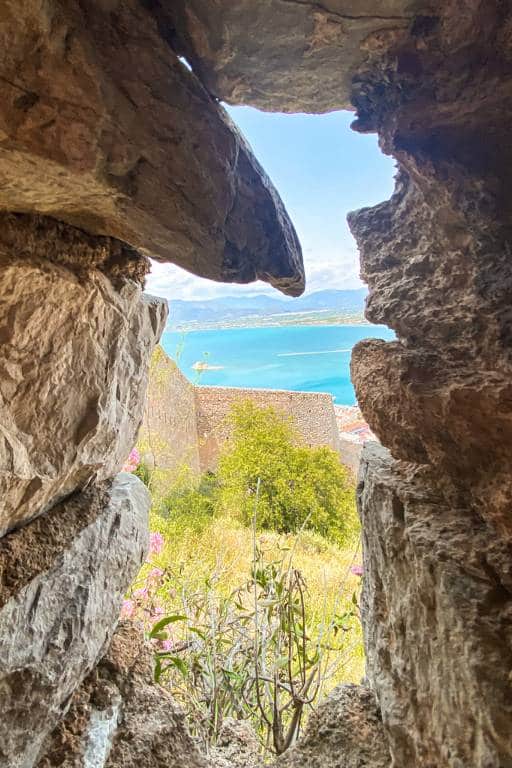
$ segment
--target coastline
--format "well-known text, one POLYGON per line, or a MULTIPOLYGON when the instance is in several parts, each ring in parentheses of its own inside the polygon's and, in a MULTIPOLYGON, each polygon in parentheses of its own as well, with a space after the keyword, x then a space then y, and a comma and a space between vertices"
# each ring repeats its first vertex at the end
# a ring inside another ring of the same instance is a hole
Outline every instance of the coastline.
POLYGON ((375 327, 375 324, 371 323, 364 319, 356 318, 344 321, 336 321, 330 318, 324 322, 293 322, 285 323, 279 322, 273 323, 269 322, 267 317, 264 322, 259 323, 241 324, 237 322, 232 325, 226 324, 219 325, 206 323, 199 325, 186 324, 173 326, 171 317, 165 330, 171 333, 183 333, 204 332, 228 330, 244 330, 270 328, 292 328, 323 327, 327 328, 344 327, 375 327))

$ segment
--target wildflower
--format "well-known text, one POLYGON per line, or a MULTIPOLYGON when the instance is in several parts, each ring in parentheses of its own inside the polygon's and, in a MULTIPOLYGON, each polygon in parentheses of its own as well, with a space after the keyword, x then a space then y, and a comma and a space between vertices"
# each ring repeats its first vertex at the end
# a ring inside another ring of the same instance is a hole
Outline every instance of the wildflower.
POLYGON ((152 569, 148 575, 148 581, 153 581, 153 582, 157 581, 161 578, 163 574, 163 570, 159 568, 156 567, 152 569))
POLYGON ((121 618, 127 619, 132 617, 134 613, 135 607, 134 601, 126 598, 123 602, 121 609, 121 618))
POLYGON ((139 452, 137 448, 133 448, 130 452, 127 460, 122 469, 122 471, 127 472, 134 472, 137 468, 140 462, 140 456, 139 452))
POLYGON ((133 597, 137 599, 138 600, 144 600, 148 595, 148 589, 147 587, 143 587, 138 589, 133 592, 133 597))
POLYGON ((160 646, 161 650, 165 651, 169 651, 172 650, 173 644, 172 640, 168 639, 166 640, 160 641, 160 646))
POLYGON ((361 577, 363 576, 363 567, 360 565, 354 565, 350 568, 350 572, 354 575, 361 577))
POLYGON ((149 553, 154 555, 158 554, 162 551, 164 544, 164 538, 161 534, 157 532, 153 532, 150 536, 150 542, 149 553))

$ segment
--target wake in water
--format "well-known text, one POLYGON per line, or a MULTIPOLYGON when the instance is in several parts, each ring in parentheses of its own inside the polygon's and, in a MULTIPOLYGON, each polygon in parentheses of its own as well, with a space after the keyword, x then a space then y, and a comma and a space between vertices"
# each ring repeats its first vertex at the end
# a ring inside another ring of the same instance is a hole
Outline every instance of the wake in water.
POLYGON ((349 349, 341 349, 325 350, 302 352, 304 351, 297 352, 293 352, 277 353, 277 356, 281 357, 296 356, 305 356, 326 354, 341 353, 350 353, 352 349, 348 348, 349 349))

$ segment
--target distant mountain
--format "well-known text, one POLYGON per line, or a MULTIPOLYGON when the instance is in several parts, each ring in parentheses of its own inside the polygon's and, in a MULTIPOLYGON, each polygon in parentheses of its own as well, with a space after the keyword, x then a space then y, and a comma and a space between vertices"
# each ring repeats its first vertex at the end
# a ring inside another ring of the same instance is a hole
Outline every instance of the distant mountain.
POLYGON ((174 300, 170 302, 170 317, 169 324, 172 328, 221 326, 262 324, 262 320, 272 320, 275 324, 290 322, 291 316, 312 314, 314 323, 329 319, 362 319, 367 289, 353 290, 323 290, 297 298, 273 297, 262 294, 223 297, 201 301, 174 300))

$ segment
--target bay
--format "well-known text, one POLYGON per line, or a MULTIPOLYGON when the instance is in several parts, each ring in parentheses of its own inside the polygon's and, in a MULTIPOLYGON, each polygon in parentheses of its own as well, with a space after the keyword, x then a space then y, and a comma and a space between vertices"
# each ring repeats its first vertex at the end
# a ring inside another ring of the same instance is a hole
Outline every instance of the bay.
POLYGON ((236 387, 261 388, 330 393, 336 405, 354 405, 356 401, 349 370, 351 350, 358 341, 371 337, 391 340, 395 338, 393 331, 384 326, 364 324, 358 325, 301 325, 235 328, 181 332, 167 330, 163 335, 161 343, 167 354, 175 360, 186 377, 194 384, 236 387), (197 363, 209 366, 203 370, 197 370, 197 363))

